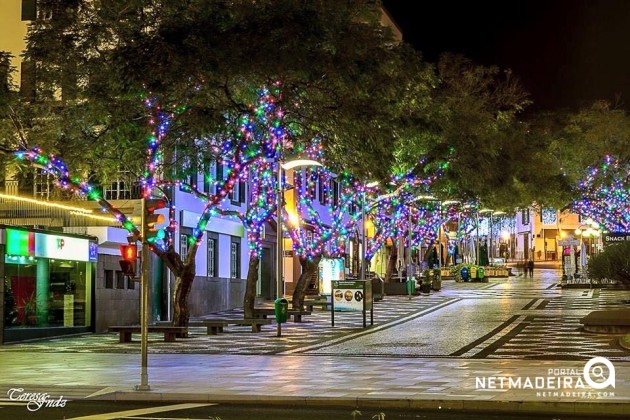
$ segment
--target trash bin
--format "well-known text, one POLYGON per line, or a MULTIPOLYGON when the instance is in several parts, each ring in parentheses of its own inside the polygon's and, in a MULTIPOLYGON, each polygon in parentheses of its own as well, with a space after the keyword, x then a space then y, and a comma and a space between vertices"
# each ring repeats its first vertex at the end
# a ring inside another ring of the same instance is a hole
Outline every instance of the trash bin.
POLYGON ((431 286, 432 290, 437 291, 441 290, 441 269, 435 269, 433 274, 431 286))
POLYGON ((424 273, 422 280, 421 292, 425 295, 431 294, 430 293, 432 282, 432 278, 434 270, 429 270, 424 273))
POLYGON ((279 298, 274 301, 274 308, 276 323, 284 323, 287 321, 288 309, 288 303, 287 299, 283 298, 279 298))
POLYGON ((464 282, 468 282, 470 277, 470 273, 468 267, 462 267, 460 271, 462 281, 464 282))
POLYGON ((415 287, 416 283, 415 278, 411 277, 406 280, 406 292, 408 295, 412 295, 415 294, 415 287))
POLYGON ((476 281, 477 277, 477 267, 475 266, 471 266, 470 269, 470 278, 472 282, 476 281))
POLYGON ((383 279, 379 276, 375 274, 371 279, 372 285, 373 300, 375 301, 379 301, 383 299, 384 293, 384 283, 383 279))
POLYGON ((477 270, 477 276, 479 279, 479 281, 483 281, 485 276, 485 271, 484 267, 479 267, 477 270))

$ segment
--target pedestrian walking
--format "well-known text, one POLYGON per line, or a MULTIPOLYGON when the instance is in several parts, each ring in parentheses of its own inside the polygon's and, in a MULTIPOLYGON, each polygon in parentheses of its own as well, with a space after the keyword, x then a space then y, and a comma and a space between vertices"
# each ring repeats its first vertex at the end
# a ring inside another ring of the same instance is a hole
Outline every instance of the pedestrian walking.
POLYGON ((534 262, 533 260, 529 260, 527 264, 527 271, 529 275, 530 278, 533 278, 534 266, 534 262))

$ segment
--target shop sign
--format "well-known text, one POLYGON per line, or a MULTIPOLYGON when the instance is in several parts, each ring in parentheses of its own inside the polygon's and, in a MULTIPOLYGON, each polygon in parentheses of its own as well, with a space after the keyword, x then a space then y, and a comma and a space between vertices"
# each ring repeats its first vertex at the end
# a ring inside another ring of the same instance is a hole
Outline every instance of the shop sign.
POLYGON ((45 234, 41 233, 35 233, 35 256, 45 258, 70 260, 75 261, 96 261, 96 259, 91 259, 94 249, 90 250, 90 240, 72 237, 45 234))
POLYGON ((6 228, 6 254, 13 256, 35 256, 35 233, 27 231, 6 228))
POLYGON ((331 294, 331 282, 337 280, 345 280, 344 262, 343 258, 334 259, 328 258, 322 258, 318 266, 319 290, 320 294, 329 295, 331 294))
POLYGON ((630 234, 629 232, 626 232, 622 233, 607 233, 603 234, 603 241, 604 245, 609 245, 626 241, 630 241, 630 234))

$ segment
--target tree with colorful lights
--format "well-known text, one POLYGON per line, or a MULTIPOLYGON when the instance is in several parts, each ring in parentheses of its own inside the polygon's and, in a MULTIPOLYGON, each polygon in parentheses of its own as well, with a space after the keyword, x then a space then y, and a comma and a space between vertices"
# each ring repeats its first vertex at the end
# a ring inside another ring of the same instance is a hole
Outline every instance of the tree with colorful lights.
POLYGON ((265 228, 265 224, 271 221, 276 211, 277 187, 277 163, 267 159, 259 159, 250 166, 241 178, 248 180, 249 190, 246 212, 228 209, 218 209, 218 213, 225 217, 234 217, 239 219, 246 229, 249 248, 249 261, 243 305, 245 318, 253 318, 256 295, 256 288, 258 281, 259 267, 263 249, 262 244, 265 228))
POLYGON ((604 230, 611 232, 630 232, 630 161, 620 159, 607 154, 599 165, 588 168, 585 176, 577 183, 576 190, 578 197, 572 204, 574 211, 586 218, 590 218, 600 224, 604 230))
POLYGON ((299 259, 302 270, 294 288, 292 300, 293 308, 302 309, 305 291, 316 272, 322 258, 340 258, 346 256, 346 247, 361 220, 360 198, 365 188, 349 174, 344 172, 336 174, 325 168, 308 168, 302 171, 295 171, 294 180, 295 207, 291 204, 286 205, 291 208, 285 212, 285 225, 293 244, 293 248, 299 259), (319 195, 319 206, 315 201, 315 195, 319 195))
MULTIPOLYGON (((247 167, 262 159, 275 159, 279 147, 285 140, 286 132, 282 122, 283 113, 278 105, 278 88, 273 86, 273 91, 262 89, 250 113, 228 119, 226 129, 220 133, 210 133, 203 138, 204 142, 205 159, 218 161, 228 168, 226 178, 216 182, 216 193, 210 194, 198 190, 194 184, 189 184, 170 175, 182 175, 181 171, 169 171, 169 163, 160 147, 168 140, 170 126, 176 123, 179 115, 185 110, 181 107, 161 107, 153 96, 145 98, 145 105, 150 112, 150 124, 152 128, 148 140, 146 168, 141 179, 144 198, 159 197, 168 200, 167 189, 177 186, 193 194, 203 202, 203 211, 189 240, 187 255, 180 255, 175 251, 172 234, 175 227, 175 211, 171 204, 169 211, 169 221, 164 239, 151 244, 150 250, 156 254, 176 277, 174 304, 174 324, 186 326, 189 318, 188 298, 195 275, 195 259, 196 253, 210 219, 219 213, 219 207, 233 189, 236 182, 247 175, 247 167)), ((46 154, 37 148, 20 150, 15 153, 18 159, 40 167, 53 176, 58 187, 95 201, 105 210, 112 214, 136 240, 142 240, 140 231, 126 215, 104 198, 96 187, 76 176, 71 176, 67 166, 61 158, 46 154)))

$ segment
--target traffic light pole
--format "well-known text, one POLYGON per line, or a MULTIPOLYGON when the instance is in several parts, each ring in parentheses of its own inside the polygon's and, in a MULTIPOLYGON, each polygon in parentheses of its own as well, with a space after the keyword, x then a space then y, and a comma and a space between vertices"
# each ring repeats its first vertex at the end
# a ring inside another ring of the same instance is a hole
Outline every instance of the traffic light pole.
POLYGON ((142 198, 142 205, 141 228, 142 241, 141 260, 141 352, 141 369, 140 384, 135 386, 135 390, 140 391, 149 391, 150 387, 148 383, 148 329, 149 279, 149 267, 148 263, 149 253, 149 245, 147 241, 147 227, 145 219, 146 213, 146 198, 142 198))

